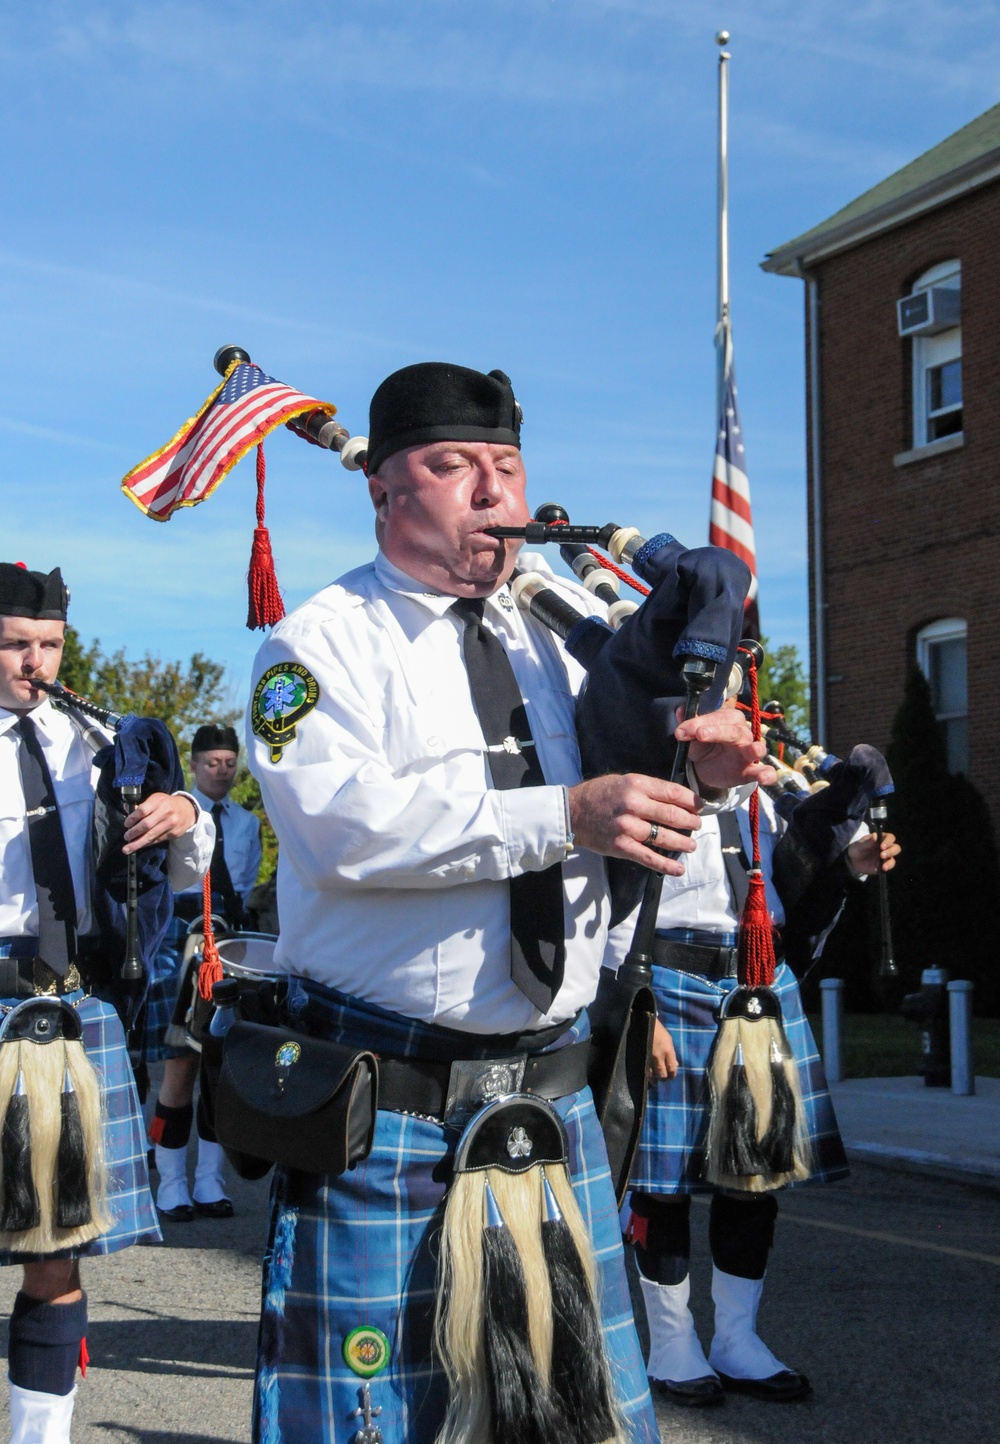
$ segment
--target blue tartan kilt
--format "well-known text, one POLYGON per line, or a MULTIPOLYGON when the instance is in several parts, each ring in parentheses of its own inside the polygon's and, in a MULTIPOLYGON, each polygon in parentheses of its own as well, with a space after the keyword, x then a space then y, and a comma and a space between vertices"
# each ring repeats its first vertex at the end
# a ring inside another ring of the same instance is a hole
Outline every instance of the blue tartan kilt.
MULTIPOLYGON (((104 1126, 103 1140, 108 1177, 108 1208, 115 1221, 107 1233, 80 1247, 47 1255, 35 1255, 0 1249, 0 1265, 21 1264, 45 1257, 86 1257, 113 1253, 139 1242, 160 1243, 162 1238, 148 1184, 145 1129, 123 1029, 112 1005, 79 992, 66 995, 65 1000, 76 1008, 83 1025, 83 1040, 87 1056, 100 1078, 104 1126)), ((0 1006, 11 1008, 25 998, 2 998, 0 1006)))
POLYGON ((147 1063, 182 1056, 187 1050, 183 1047, 166 1044, 165 1034, 172 1021, 180 985, 183 977, 182 957, 189 924, 180 918, 173 917, 155 960, 153 973, 146 999, 146 1016, 143 1058, 147 1063))
MULTIPOLYGON (((643 1128, 630 1179, 633 1189, 655 1194, 670 1194, 712 1190, 703 1179, 704 1141, 711 1107, 706 1069, 717 1031, 716 1011, 723 997, 736 986, 736 979, 716 979, 654 966, 653 983, 659 1019, 672 1035, 680 1069, 673 1080, 660 1080, 650 1086, 643 1128)), ((781 1004, 784 1029, 797 1064, 814 1156, 814 1171, 804 1183, 827 1182, 847 1176, 849 1169, 820 1057, 803 1007, 798 983, 790 968, 782 962, 776 970, 773 989, 781 1004)))
MULTIPOLYGON (((256 1373, 253 1433, 254 1444, 340 1444, 356 1435, 362 1381, 343 1363, 342 1348, 346 1336, 359 1325, 375 1325, 389 1338, 390 1365, 370 1381, 371 1405, 382 1410, 376 1421, 385 1444, 429 1444, 440 1430, 446 1403, 446 1382, 432 1345, 438 1247, 452 1157, 460 1132, 417 1117, 379 1110, 372 1151, 365 1161, 343 1175, 322 1177, 275 1170, 269 1243, 264 1261, 261 1328, 256 1373)), ((572 1181, 592 1238, 599 1272, 603 1328, 617 1392, 633 1444, 650 1444, 659 1438, 631 1308, 617 1209, 603 1142, 589 1088, 554 1103, 568 1129, 572 1181)), ((299 1003, 308 998, 302 1030, 401 1056, 442 1056, 439 1031, 296 980, 299 1003)), ((563 1035, 555 1047, 586 1037, 584 1021, 563 1035)))

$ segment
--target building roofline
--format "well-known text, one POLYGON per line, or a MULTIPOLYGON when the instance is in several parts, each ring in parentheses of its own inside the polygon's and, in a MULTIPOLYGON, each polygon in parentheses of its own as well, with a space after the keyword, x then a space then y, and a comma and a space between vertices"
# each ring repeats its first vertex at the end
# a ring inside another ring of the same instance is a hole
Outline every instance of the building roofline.
POLYGON ((834 226, 821 226, 768 253, 760 264, 763 271, 800 278, 818 263, 952 201, 1000 177, 1000 146, 995 148, 903 194, 834 226))

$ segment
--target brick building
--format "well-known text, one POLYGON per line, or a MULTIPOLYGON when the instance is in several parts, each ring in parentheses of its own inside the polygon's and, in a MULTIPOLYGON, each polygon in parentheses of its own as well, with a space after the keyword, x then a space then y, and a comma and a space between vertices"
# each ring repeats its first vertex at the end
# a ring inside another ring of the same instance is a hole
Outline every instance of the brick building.
POLYGON ((1000 167, 1000 106, 996 106, 808 232, 767 255, 763 269, 805 280, 807 377, 811 670, 814 736, 840 755, 860 739, 885 747, 908 667, 916 658, 928 676, 953 769, 964 771, 985 795, 1000 835, 1000 167))

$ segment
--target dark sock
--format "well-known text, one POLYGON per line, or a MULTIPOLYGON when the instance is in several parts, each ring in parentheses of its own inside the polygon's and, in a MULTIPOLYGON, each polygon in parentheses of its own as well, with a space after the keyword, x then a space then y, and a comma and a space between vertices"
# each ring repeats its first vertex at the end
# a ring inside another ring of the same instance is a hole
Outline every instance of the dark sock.
POLYGON ((200 1091, 197 1108, 197 1133, 199 1138, 210 1143, 218 1142, 213 1124, 209 1116, 203 1093, 200 1091))
POLYGON ((641 1274, 649 1280, 660 1284, 675 1285, 681 1283, 689 1272, 690 1250, 690 1195, 654 1195, 632 1191, 630 1202, 634 1220, 632 1232, 636 1247, 636 1260, 641 1274))
POLYGON ((149 1128, 149 1137, 154 1144, 170 1149, 178 1149, 185 1148, 189 1140, 194 1116, 193 1104, 171 1108, 157 1101, 154 1112, 154 1116, 149 1128))
POLYGON ((717 1268, 728 1274, 754 1280, 763 1278, 773 1241, 775 1221, 778 1213, 778 1202, 771 1193, 739 1196, 715 1193, 710 1204, 709 1240, 713 1261, 717 1268))
POLYGON ((73 1390, 81 1345, 87 1329, 87 1295, 72 1303, 55 1304, 33 1298, 21 1291, 17 1294, 10 1320, 8 1353, 10 1382, 18 1387, 52 1395, 65 1396, 73 1390))

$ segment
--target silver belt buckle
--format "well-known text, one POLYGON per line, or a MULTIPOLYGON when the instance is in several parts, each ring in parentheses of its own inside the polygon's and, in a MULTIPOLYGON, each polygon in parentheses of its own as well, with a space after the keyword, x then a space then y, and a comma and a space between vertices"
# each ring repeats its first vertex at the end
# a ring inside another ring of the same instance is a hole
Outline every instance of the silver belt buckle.
POLYGON ((738 976, 738 947, 723 947, 719 949, 720 961, 724 966, 725 970, 722 974, 723 977, 730 978, 738 976))
POLYGON ((521 1091, 527 1060, 526 1053, 511 1058, 472 1060, 456 1060, 451 1065, 443 1121, 445 1126, 462 1127, 486 1103, 521 1091))

